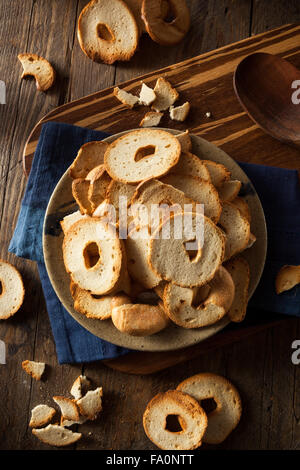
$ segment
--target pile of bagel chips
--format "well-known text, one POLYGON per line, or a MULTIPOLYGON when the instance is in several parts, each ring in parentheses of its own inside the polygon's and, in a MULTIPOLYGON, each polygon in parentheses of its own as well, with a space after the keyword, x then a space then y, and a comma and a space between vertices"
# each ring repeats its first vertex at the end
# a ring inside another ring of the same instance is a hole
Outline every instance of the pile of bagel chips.
POLYGON ((173 323, 182 328, 202 328, 217 322, 226 315, 234 322, 242 321, 246 313, 250 274, 248 262, 239 254, 256 242, 250 228, 251 218, 247 201, 238 195, 242 183, 231 178, 230 171, 219 163, 199 158, 192 153, 192 143, 188 131, 175 135, 163 130, 149 128, 135 130, 122 135, 111 143, 96 141, 82 145, 69 171, 72 181, 72 193, 80 209, 68 215, 60 222, 64 233, 63 254, 65 267, 70 276, 70 288, 76 311, 89 318, 111 321, 118 330, 127 335, 144 336, 155 334, 173 323))

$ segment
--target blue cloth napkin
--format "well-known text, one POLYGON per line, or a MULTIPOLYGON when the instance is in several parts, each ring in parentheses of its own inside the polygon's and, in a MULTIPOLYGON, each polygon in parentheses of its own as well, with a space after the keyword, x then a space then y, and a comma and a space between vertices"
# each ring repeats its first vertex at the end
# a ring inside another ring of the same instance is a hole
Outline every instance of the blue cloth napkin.
POLYGON ((260 309, 270 312, 300 316, 300 285, 296 286, 291 290, 278 295, 275 291, 275 278, 280 268, 285 264, 300 265, 300 189, 298 171, 274 167, 244 163, 239 163, 251 181, 261 201, 265 214, 268 236, 268 245, 266 262, 263 274, 259 284, 252 298, 249 303, 248 308, 260 309))
MULTIPOLYGON (((96 337, 80 326, 62 306, 53 289, 49 280, 44 263, 42 245, 42 231, 45 211, 50 197, 59 179, 72 162, 78 150, 83 143, 93 140, 100 140, 106 137, 105 133, 56 122, 49 122, 43 125, 14 234, 10 244, 9 250, 18 256, 37 261, 43 290, 55 342, 59 363, 86 362, 116 357, 128 353, 127 349, 118 347, 96 337)), ((300 286, 278 296, 274 293, 274 282, 277 271, 284 264, 300 264, 300 194, 297 171, 242 163, 240 165, 250 178, 262 202, 266 217, 268 232, 268 251, 266 265, 261 281, 250 303, 251 308, 273 312, 300 316, 300 286)))
POLYGON ((42 233, 45 212, 51 195, 58 181, 74 159, 78 150, 83 143, 94 140, 102 140, 107 134, 62 123, 50 122, 43 126, 35 153, 31 171, 29 176, 16 227, 9 247, 10 251, 21 257, 37 261, 39 272, 56 348, 59 363, 81 363, 116 357, 128 353, 127 349, 116 346, 98 338, 89 332, 78 323, 74 319, 64 308, 55 294, 48 276, 44 262, 42 244, 42 233))

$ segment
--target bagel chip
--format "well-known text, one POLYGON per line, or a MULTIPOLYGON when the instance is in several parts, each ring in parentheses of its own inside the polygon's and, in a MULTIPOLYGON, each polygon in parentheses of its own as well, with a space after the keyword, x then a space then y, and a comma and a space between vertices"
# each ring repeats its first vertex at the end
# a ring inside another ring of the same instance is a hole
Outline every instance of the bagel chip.
POLYGON ((207 417, 204 411, 196 400, 190 396, 177 390, 170 390, 166 392, 157 394, 148 404, 143 416, 143 426, 146 434, 151 441, 159 448, 163 450, 193 450, 200 446, 207 426, 207 417), (181 430, 173 432, 168 429, 168 416, 178 416, 179 425, 181 430))
POLYGON ((277 274, 276 279, 275 285, 276 289, 276 293, 279 294, 283 292, 291 289, 300 283, 300 265, 286 265, 282 266, 277 274))
POLYGON ((42 362, 30 361, 31 360, 26 360, 22 362, 22 367, 25 371, 29 375, 36 380, 41 380, 43 373, 44 373, 46 364, 42 362))
POLYGON ((108 64, 112 64, 116 61, 129 61, 137 49, 139 37, 139 30, 133 14, 127 5, 121 0, 91 0, 83 9, 80 14, 78 21, 77 34, 80 46, 82 50, 91 60, 108 64))
POLYGON ((49 424, 47 427, 38 429, 32 429, 32 433, 40 440, 44 443, 52 446, 61 447, 67 446, 75 443, 82 437, 82 433, 73 432, 70 430, 66 429, 62 426, 49 424))
POLYGON ((213 399, 215 403, 216 407, 213 411, 207 413, 208 422, 206 431, 203 437, 203 442, 210 444, 219 444, 223 442, 238 424, 240 420, 242 412, 242 405, 240 396, 235 386, 224 377, 210 373, 202 373, 191 377, 180 383, 177 389, 193 397, 200 405, 204 400, 213 399))
POLYGON ((10 318, 19 310, 23 303, 25 292, 24 286, 21 274, 19 272, 14 266, 6 261, 0 260, 0 320, 4 320, 10 318))
POLYGON ((21 77, 22 78, 29 76, 33 76, 35 78, 37 90, 44 92, 51 88, 55 80, 55 71, 52 65, 47 60, 42 57, 35 54, 29 53, 23 53, 18 55, 18 58, 22 65, 23 69, 23 73, 21 77))
POLYGON ((31 416, 29 424, 30 427, 34 428, 41 427, 50 422, 56 413, 55 409, 44 404, 40 404, 35 407, 31 410, 31 416))

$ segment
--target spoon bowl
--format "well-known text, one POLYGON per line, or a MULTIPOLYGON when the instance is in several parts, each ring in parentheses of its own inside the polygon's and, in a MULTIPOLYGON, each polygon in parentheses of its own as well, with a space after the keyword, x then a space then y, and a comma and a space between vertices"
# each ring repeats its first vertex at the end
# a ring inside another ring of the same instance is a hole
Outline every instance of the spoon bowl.
POLYGON ((237 67, 234 74, 233 82, 235 92, 241 104, 253 120, 266 132, 275 138, 281 141, 295 146, 300 147, 300 104, 296 103, 297 94, 300 100, 300 71, 286 60, 278 56, 262 52, 252 54, 243 59, 237 67), (295 80, 299 80, 298 84, 295 80))

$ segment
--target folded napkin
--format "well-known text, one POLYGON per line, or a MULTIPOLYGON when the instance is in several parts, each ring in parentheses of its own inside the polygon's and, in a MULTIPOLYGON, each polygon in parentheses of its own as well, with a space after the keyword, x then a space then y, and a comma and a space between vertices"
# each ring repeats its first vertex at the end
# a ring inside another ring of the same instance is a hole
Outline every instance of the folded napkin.
MULTIPOLYGON (((80 146, 86 142, 105 138, 108 134, 57 122, 47 122, 42 128, 16 227, 9 249, 18 256, 37 261, 43 290, 56 347, 59 363, 87 362, 115 357, 128 353, 127 349, 118 347, 96 337, 80 326, 62 306, 51 285, 44 265, 42 243, 42 231, 45 211, 50 197, 59 179, 72 162, 80 146)), ((300 291, 299 287, 277 296, 274 291, 274 282, 277 271, 284 264, 300 264, 300 195, 297 171, 242 163, 240 165, 249 176, 262 202, 266 217, 268 232, 268 251, 265 269, 260 283, 250 303, 252 308, 300 316, 300 291)))

